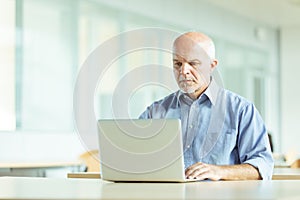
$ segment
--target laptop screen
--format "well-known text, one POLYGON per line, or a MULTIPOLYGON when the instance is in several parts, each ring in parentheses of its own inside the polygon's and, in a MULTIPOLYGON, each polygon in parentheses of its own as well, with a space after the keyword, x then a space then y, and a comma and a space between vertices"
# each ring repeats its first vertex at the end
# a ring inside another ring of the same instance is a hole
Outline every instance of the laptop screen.
POLYGON ((99 120, 98 123, 101 171, 103 179, 114 180, 133 180, 137 181, 142 180, 146 181, 148 180, 165 179, 172 180, 184 178, 183 153, 182 146, 181 125, 180 120, 176 119, 120 119, 118 120, 99 120))

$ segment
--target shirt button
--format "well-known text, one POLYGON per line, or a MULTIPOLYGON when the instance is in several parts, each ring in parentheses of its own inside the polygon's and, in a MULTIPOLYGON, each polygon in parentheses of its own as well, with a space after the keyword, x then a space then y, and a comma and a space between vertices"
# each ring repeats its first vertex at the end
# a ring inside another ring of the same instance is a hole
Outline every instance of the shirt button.
POLYGON ((189 150, 190 146, 190 145, 188 145, 187 147, 189 150))
POLYGON ((193 125, 189 125, 189 128, 193 128, 193 125))

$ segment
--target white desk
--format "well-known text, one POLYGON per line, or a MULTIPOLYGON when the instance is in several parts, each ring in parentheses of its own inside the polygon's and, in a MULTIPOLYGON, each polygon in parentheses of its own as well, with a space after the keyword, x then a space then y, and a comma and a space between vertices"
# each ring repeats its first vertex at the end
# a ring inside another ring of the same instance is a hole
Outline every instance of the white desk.
POLYGON ((300 180, 260 181, 218 181, 216 182, 210 181, 191 183, 114 183, 102 181, 101 179, 65 179, 43 178, 29 178, 7 177, 0 177, 0 199, 146 199, 232 199, 300 199, 300 180))
MULTIPOLYGON (((300 168, 274 168, 272 179, 275 180, 300 180, 300 168)), ((84 172, 79 172, 81 173, 76 172, 74 173, 68 173, 68 178, 93 178, 100 179, 100 173, 98 172, 88 172, 90 173, 84 172)))

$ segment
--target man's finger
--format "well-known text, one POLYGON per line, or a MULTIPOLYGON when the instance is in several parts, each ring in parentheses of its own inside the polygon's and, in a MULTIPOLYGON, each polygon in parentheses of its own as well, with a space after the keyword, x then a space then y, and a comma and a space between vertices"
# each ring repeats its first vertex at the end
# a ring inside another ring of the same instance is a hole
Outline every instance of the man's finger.
POLYGON ((192 175, 194 173, 195 173, 196 170, 203 168, 203 164, 199 162, 200 163, 197 163, 193 165, 192 165, 186 169, 185 173, 186 177, 188 177, 192 175))
POLYGON ((189 174, 191 175, 188 176, 188 178, 193 178, 191 179, 198 178, 202 175, 206 174, 206 173, 208 170, 202 166, 197 166, 199 167, 195 168, 193 172, 189 174))

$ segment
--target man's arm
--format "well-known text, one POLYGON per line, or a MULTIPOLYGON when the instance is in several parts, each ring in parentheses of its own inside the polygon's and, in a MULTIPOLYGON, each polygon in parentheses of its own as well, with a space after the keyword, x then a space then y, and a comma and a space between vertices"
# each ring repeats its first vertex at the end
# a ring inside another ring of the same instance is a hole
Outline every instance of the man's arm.
POLYGON ((262 179, 257 169, 251 165, 250 164, 246 164, 228 165, 222 166, 207 164, 199 162, 187 168, 185 173, 187 178, 192 179, 196 178, 197 179, 202 180, 206 179, 215 180, 260 180, 262 179))

